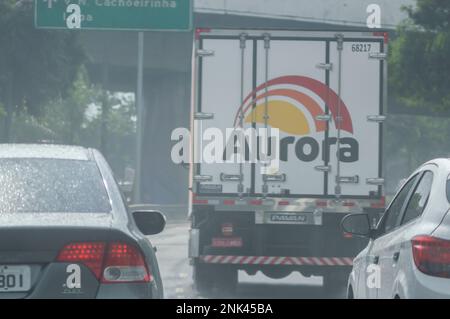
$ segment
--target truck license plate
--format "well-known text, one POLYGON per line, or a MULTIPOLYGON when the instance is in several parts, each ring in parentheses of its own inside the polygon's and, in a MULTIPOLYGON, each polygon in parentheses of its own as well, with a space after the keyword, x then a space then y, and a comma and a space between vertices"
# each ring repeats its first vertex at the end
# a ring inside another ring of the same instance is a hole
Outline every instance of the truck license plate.
POLYGON ((308 217, 306 214, 290 213, 271 213, 270 216, 270 222, 273 223, 297 223, 304 224, 308 222, 308 217))
POLYGON ((241 247, 243 246, 242 239, 243 238, 237 237, 233 238, 213 238, 212 241, 212 245, 213 247, 222 248, 234 248, 241 247))

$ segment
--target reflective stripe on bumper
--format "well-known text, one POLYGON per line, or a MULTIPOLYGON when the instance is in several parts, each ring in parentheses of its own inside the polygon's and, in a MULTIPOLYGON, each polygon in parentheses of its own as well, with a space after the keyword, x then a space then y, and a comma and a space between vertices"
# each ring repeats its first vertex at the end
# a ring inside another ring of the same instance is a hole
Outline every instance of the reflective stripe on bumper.
POLYGON ((200 260, 205 263, 216 264, 228 264, 251 265, 277 265, 294 266, 298 265, 301 266, 305 265, 318 266, 352 266, 353 262, 353 258, 349 257, 287 257, 253 256, 238 256, 216 255, 204 255, 200 256, 200 260))

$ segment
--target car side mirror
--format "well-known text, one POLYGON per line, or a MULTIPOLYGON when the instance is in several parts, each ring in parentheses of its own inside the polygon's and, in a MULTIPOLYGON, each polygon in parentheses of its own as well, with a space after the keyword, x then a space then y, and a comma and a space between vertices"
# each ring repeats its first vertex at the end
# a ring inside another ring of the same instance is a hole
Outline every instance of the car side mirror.
POLYGON ((153 235, 161 233, 164 229, 166 224, 166 218, 161 212, 157 211, 145 211, 141 210, 139 211, 134 211, 132 214, 137 227, 145 235, 153 235))
POLYGON ((341 227, 344 232, 357 236, 362 237, 370 237, 372 233, 370 224, 370 220, 368 214, 362 213, 358 213, 356 214, 351 214, 347 215, 342 219, 341 223, 341 227))

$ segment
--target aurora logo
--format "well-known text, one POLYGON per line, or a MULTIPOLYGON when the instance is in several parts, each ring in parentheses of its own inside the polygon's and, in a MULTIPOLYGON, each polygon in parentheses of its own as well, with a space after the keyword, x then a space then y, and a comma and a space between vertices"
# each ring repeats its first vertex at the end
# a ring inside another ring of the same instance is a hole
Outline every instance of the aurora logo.
POLYGON ((209 164, 216 163, 264 163, 271 162, 271 170, 276 171, 280 161, 288 161, 289 149, 293 147, 297 158, 304 162, 311 162, 315 160, 322 154, 322 160, 325 161, 333 146, 337 144, 337 139, 330 130, 328 138, 324 138, 322 142, 317 140, 317 133, 325 133, 328 128, 334 127, 347 133, 347 136, 341 136, 339 152, 339 157, 342 162, 356 162, 359 158, 359 142, 351 136, 354 132, 352 119, 346 105, 333 90, 326 85, 312 78, 301 76, 283 76, 269 81, 259 86, 246 97, 234 117, 233 127, 224 129, 209 127, 202 131, 198 130, 193 137, 188 129, 180 128, 173 130, 170 140, 178 142, 173 146, 171 153, 172 162, 179 164, 192 162, 209 164), (192 157, 188 154, 191 150, 190 143, 191 139, 199 141, 192 157), (328 123, 319 118, 330 114, 332 120, 328 123), (325 111, 319 103, 328 106, 325 111), (240 119, 242 114, 242 128, 240 119), (200 132, 202 136, 195 136, 200 132), (267 130, 265 127, 267 119, 267 130))
MULTIPOLYGON (((329 153, 332 146, 337 143, 337 138, 332 136, 320 143, 309 134, 316 132, 325 132, 328 124, 319 118, 328 114, 319 104, 317 98, 321 99, 322 103, 328 107, 328 113, 332 117, 332 121, 329 125, 351 134, 354 134, 352 119, 346 105, 333 90, 326 85, 312 78, 301 76, 283 76, 271 80, 259 86, 246 97, 236 113, 233 127, 240 127, 239 118, 241 111, 244 116, 243 125, 255 124, 262 125, 266 123, 265 113, 267 108, 267 125, 278 129, 288 135, 280 140, 280 161, 288 161, 288 148, 294 144, 296 156, 302 161, 308 162, 313 161, 319 156, 321 147, 329 153)), ((359 143, 352 137, 344 137, 340 140, 341 146, 339 152, 340 159, 344 162, 356 162, 359 158, 359 143)), ((326 153, 322 152, 323 161, 326 153)))

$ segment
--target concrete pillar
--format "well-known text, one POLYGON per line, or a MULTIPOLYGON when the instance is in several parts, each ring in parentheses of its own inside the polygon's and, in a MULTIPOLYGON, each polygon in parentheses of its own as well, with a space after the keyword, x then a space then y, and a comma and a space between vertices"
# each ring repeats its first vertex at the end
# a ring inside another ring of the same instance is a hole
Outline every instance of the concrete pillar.
POLYGON ((142 176, 141 185, 143 202, 155 204, 187 204, 188 198, 188 170, 179 165, 173 163, 171 159, 171 149, 174 144, 171 140, 171 132, 178 127, 184 127, 189 128, 190 118, 190 72, 162 72, 157 74, 153 73, 146 76, 144 91, 144 98, 146 110, 142 157, 142 176))

